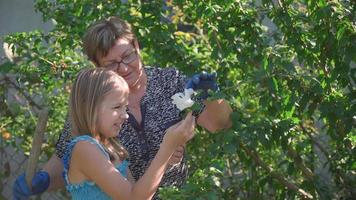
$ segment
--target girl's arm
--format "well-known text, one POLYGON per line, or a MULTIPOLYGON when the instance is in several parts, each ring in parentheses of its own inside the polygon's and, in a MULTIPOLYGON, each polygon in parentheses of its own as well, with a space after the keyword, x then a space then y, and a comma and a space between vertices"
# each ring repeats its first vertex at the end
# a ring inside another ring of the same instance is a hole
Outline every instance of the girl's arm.
POLYGON ((74 146, 70 167, 71 169, 69 173, 70 179, 72 183, 76 183, 75 178, 73 178, 82 176, 74 173, 79 172, 87 179, 94 182, 107 194, 114 199, 151 199, 159 185, 161 179, 164 173, 170 157, 173 153, 174 149, 163 144, 162 145, 153 161, 152 161, 150 166, 145 173, 137 182, 132 184, 130 181, 126 180, 114 166, 95 145, 85 141, 80 141, 74 146))
POLYGON ((129 169, 128 167, 127 172, 127 178, 130 183, 133 184, 135 183, 135 180, 130 170, 129 169))
MULTIPOLYGON (((114 199, 134 199, 132 200, 148 199, 152 198, 158 187, 167 166, 170 158, 177 147, 184 144, 194 136, 194 119, 190 113, 186 118, 186 119, 168 129, 158 152, 143 176, 135 183, 133 184, 124 178, 114 166, 95 145, 85 141, 81 141, 76 144, 73 150, 71 163, 72 171, 81 173, 88 179, 95 182, 101 189, 114 199)), ((73 181, 75 179, 69 179, 73 181)))

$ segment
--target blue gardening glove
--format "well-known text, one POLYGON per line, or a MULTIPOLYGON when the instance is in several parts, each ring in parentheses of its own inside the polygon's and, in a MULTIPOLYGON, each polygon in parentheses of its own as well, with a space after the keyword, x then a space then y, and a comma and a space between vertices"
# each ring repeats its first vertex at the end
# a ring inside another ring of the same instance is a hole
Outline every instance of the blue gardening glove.
POLYGON ((187 81, 186 86, 187 89, 191 88, 195 91, 199 90, 203 90, 203 93, 201 98, 206 99, 208 96, 208 90, 216 91, 219 89, 217 83, 216 84, 216 79, 217 75, 216 72, 210 73, 203 71, 203 72, 193 75, 193 77, 187 81))
POLYGON ((26 182, 25 176, 25 172, 19 176, 18 176, 13 185, 13 198, 14 200, 18 200, 27 199, 32 195, 38 194, 43 192, 49 187, 50 179, 49 175, 47 172, 43 171, 38 171, 34 176, 32 180, 32 190, 31 192, 26 182))

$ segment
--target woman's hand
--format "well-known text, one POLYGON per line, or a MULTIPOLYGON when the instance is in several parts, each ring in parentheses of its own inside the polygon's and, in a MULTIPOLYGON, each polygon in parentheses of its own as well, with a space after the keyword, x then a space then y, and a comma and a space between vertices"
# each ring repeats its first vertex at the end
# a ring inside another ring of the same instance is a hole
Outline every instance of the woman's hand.
POLYGON ((190 113, 188 113, 185 119, 170 127, 166 130, 166 133, 162 142, 168 144, 169 147, 174 149, 175 150, 179 145, 183 145, 188 141, 194 137, 195 119, 195 118, 190 111, 190 113))
POLYGON ((208 73, 204 71, 200 73, 193 75, 187 82, 185 88, 190 89, 188 88, 192 88, 194 91, 201 90, 203 91, 202 97, 200 98, 205 99, 208 97, 208 90, 216 91, 220 89, 219 88, 216 82, 217 75, 215 72, 211 73, 208 73))
POLYGON ((50 178, 48 173, 45 171, 38 171, 34 176, 32 180, 32 189, 30 189, 26 182, 25 176, 25 172, 19 176, 18 176, 13 185, 13 199, 16 200, 24 199, 28 199, 33 195, 39 194, 45 191, 48 187, 50 182, 50 178))

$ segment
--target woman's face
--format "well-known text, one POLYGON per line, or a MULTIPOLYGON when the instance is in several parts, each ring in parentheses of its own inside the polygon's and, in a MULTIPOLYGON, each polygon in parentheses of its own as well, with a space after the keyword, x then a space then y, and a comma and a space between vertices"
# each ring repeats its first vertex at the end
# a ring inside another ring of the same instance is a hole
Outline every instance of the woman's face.
POLYGON ((137 42, 133 42, 123 38, 118 38, 115 44, 108 52, 107 56, 98 58, 98 62, 99 66, 114 71, 124 78, 124 79, 128 84, 131 89, 138 84, 143 74, 143 70, 142 63, 140 59, 140 54, 137 42))
POLYGON ((99 133, 106 138, 115 137, 119 132, 123 123, 128 119, 127 109, 128 101, 129 90, 127 86, 125 87, 121 86, 123 81, 117 81, 114 88, 110 92, 104 96, 102 101, 100 103, 97 114, 98 114, 98 129, 99 133))

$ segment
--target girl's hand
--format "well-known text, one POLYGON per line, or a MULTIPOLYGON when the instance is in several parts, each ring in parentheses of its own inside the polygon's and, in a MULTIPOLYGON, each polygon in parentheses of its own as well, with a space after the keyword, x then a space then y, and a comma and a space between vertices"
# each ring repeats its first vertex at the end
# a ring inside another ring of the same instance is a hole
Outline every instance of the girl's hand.
POLYGON ((185 149, 183 145, 179 145, 181 146, 178 146, 170 159, 169 162, 170 165, 173 166, 181 162, 182 161, 185 149))
POLYGON ((170 127, 166 130, 166 133, 162 142, 168 144, 169 147, 174 149, 175 151, 179 145, 183 145, 188 141, 194 137, 195 119, 195 118, 190 111, 190 113, 188 113, 185 119, 170 127))

